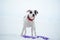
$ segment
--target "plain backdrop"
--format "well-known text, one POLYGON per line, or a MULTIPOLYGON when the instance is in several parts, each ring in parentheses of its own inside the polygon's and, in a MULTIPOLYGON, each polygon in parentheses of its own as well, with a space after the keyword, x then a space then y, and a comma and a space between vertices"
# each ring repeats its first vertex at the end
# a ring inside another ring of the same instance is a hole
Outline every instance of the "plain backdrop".
POLYGON ((38 15, 37 15, 35 20, 36 30, 37 35, 39 35, 46 36, 50 38, 50 40, 60 40, 60 0, 0 0, 0 36, 2 33, 2 35, 6 34, 11 35, 9 34, 16 35, 20 35, 22 31, 23 25, 23 18, 27 13, 25 12, 29 9, 34 10, 38 10, 38 15))

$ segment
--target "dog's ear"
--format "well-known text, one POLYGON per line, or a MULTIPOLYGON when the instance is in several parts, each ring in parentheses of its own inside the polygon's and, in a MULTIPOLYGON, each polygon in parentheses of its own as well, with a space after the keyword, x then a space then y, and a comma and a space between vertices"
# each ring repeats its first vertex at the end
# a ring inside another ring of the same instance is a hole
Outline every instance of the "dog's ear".
POLYGON ((38 13, 38 11, 36 10, 34 10, 35 15, 39 14, 38 13))
POLYGON ((32 10, 27 10, 27 12, 30 12, 32 10))
POLYGON ((32 10, 27 10, 27 12, 32 13, 32 10))

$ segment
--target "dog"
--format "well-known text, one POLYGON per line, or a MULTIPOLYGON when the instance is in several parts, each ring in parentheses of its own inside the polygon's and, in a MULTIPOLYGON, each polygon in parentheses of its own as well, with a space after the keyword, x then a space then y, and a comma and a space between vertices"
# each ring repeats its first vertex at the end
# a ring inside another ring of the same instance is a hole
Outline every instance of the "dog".
POLYGON ((24 16, 24 20, 23 29, 21 35, 26 35, 26 29, 27 27, 31 27, 31 34, 33 37, 33 31, 35 36, 36 36, 36 32, 34 20, 36 15, 38 14, 38 11, 37 10, 31 11, 33 10, 27 10, 28 15, 24 16), (24 34, 22 33, 25 32, 24 34))

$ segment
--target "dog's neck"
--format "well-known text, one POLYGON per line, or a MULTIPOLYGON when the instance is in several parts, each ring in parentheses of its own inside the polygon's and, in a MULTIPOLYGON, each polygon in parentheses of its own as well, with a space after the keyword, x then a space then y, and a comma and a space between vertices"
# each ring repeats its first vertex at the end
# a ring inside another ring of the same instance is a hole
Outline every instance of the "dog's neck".
POLYGON ((31 19, 28 14, 27 18, 29 21, 33 21, 34 19, 35 18, 31 19))

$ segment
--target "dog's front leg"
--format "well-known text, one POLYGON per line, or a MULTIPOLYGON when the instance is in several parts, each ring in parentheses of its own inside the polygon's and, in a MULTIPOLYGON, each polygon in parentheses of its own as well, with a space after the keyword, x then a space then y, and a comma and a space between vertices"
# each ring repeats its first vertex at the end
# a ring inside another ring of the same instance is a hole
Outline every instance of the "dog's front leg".
POLYGON ((34 34, 36 37, 36 31, 35 24, 34 22, 33 27, 34 34))
POLYGON ((34 33, 36 37, 36 31, 35 27, 33 28, 34 32, 34 33))
POLYGON ((31 27, 31 34, 33 37, 33 27, 31 27))

